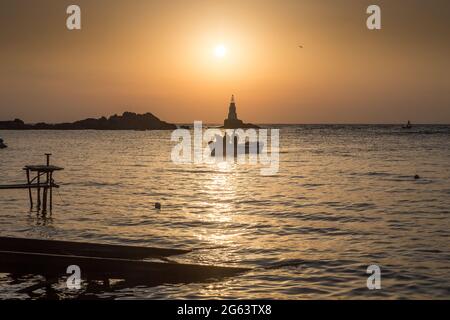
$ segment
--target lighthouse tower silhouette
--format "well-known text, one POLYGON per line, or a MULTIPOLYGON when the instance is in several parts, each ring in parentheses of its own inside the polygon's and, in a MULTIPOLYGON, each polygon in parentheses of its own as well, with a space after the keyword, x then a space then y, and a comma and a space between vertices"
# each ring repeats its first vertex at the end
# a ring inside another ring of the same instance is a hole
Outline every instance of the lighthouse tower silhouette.
POLYGON ((239 120, 237 116, 236 107, 234 95, 232 95, 229 107, 228 116, 228 118, 224 120, 224 128, 228 128, 233 129, 238 128, 242 128, 244 124, 241 120, 239 120))
POLYGON ((230 104, 229 109, 228 116, 228 120, 237 120, 238 118, 237 119, 236 107, 235 102, 234 95, 232 95, 230 104))

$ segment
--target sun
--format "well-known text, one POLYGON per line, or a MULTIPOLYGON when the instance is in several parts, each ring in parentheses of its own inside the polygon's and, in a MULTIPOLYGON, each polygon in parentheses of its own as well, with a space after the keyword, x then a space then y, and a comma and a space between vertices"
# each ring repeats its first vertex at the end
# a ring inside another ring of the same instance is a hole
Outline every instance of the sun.
POLYGON ((227 48, 222 44, 218 44, 214 49, 214 55, 218 58, 222 58, 226 56, 227 52, 227 48))

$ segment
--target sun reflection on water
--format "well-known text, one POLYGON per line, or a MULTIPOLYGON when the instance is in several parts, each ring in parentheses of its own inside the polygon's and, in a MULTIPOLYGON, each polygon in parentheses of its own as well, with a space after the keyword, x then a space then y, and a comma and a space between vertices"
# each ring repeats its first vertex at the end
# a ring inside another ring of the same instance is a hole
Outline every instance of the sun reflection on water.
POLYGON ((237 177, 240 175, 232 163, 223 162, 212 165, 207 177, 200 186, 201 190, 198 190, 205 195, 205 207, 201 215, 201 220, 207 223, 197 231, 195 235, 198 239, 206 244, 205 247, 210 248, 201 255, 200 260, 208 263, 228 261, 238 261, 239 259, 234 252, 234 249, 239 246, 239 239, 243 232, 238 221, 239 217, 236 206, 236 199, 238 195, 237 177), (227 247, 227 251, 222 249, 227 247))

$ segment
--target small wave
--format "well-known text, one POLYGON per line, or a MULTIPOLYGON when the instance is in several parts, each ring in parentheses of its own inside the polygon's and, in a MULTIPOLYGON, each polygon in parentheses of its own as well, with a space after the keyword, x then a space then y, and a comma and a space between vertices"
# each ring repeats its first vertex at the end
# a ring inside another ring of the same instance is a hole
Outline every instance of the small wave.
POLYGON ((270 269, 293 268, 297 268, 301 267, 306 268, 314 268, 340 267, 347 265, 355 264, 355 261, 347 260, 316 260, 294 259, 287 259, 289 260, 284 260, 272 263, 262 267, 265 269, 270 269))
POLYGON ((228 172, 217 170, 189 170, 171 169, 166 170, 166 171, 178 173, 184 173, 203 174, 211 174, 209 173, 218 174, 229 174, 228 172))
POLYGON ((303 187, 308 188, 314 188, 322 186, 324 186, 324 184, 316 183, 305 183, 307 184, 302 184, 303 187))
POLYGON ((80 182, 74 181, 76 182, 65 183, 61 183, 61 185, 66 185, 68 186, 73 185, 87 187, 96 187, 115 186, 120 186, 124 185, 120 182, 109 182, 89 181, 78 181, 80 182))
POLYGON ((385 172, 367 172, 366 175, 371 176, 391 176, 392 174, 385 172))

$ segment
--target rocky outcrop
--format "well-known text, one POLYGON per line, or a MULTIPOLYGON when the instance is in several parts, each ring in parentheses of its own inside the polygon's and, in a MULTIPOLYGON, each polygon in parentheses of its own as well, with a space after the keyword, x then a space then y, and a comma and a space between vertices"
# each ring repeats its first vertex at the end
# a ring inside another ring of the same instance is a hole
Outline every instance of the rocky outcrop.
POLYGON ((19 119, 16 119, 12 121, 0 121, 0 129, 15 130, 28 129, 32 126, 30 125, 26 125, 23 121, 19 119))
POLYGON ((102 117, 97 119, 91 118, 81 120, 71 123, 47 124, 48 123, 25 124, 21 119, 16 119, 13 121, 0 121, 0 130, 28 130, 32 129, 37 130, 173 130, 177 128, 176 125, 162 121, 151 113, 139 114, 129 112, 125 112, 121 115, 115 115, 108 117, 110 118, 102 117))

